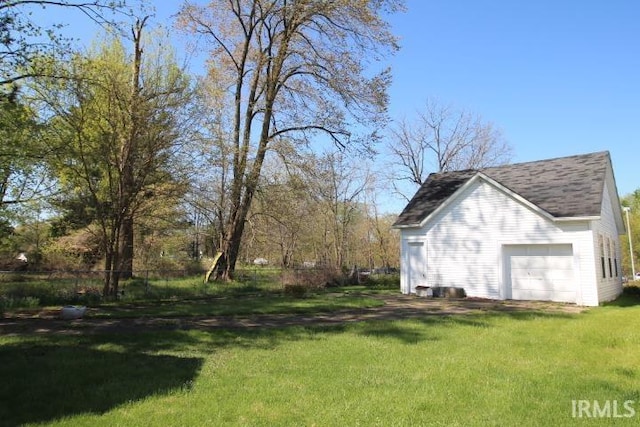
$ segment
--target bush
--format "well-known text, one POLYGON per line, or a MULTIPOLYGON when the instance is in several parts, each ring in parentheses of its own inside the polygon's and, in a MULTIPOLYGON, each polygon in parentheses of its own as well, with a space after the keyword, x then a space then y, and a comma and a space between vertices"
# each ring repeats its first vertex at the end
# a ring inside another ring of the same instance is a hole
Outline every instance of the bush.
POLYGON ((640 281, 633 281, 635 282, 630 282, 623 287, 623 295, 628 296, 640 297, 640 281))
POLYGON ((93 286, 84 286, 80 287, 76 293, 75 302, 85 305, 96 305, 100 303, 102 298, 102 291, 99 287, 93 286))
POLYGON ((0 297, 0 314, 4 314, 5 309, 24 308, 35 308, 40 306, 40 302, 39 298, 33 297, 0 297))
POLYGON ((303 285, 299 284, 286 284, 284 287, 284 295, 296 298, 301 298, 305 296, 307 292, 307 287, 303 285))
POLYGON ((300 269, 296 270, 283 271, 282 275, 282 282, 285 287, 289 285, 300 285, 308 289, 322 289, 329 287, 342 286, 345 282, 345 276, 339 271, 328 269, 300 269))
POLYGON ((376 274, 370 276, 367 283, 367 287, 372 289, 391 290, 398 290, 400 287, 400 274, 376 274))

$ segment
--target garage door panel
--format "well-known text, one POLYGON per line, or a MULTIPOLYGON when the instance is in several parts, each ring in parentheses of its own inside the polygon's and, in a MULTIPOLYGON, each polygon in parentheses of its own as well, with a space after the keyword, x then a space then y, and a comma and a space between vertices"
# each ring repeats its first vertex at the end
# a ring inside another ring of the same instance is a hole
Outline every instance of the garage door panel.
POLYGON ((507 292, 513 299, 576 302, 572 245, 566 245, 522 245, 505 247, 505 262, 507 266, 505 281, 510 288, 507 292))
POLYGON ((514 299, 529 300, 540 300, 547 301, 552 300, 553 294, 551 291, 537 290, 522 290, 518 292, 519 299, 514 297, 514 299))
POLYGON ((555 270, 573 270, 573 261, 572 257, 536 256, 511 256, 511 270, 526 269, 532 269, 547 270, 551 268, 555 270))

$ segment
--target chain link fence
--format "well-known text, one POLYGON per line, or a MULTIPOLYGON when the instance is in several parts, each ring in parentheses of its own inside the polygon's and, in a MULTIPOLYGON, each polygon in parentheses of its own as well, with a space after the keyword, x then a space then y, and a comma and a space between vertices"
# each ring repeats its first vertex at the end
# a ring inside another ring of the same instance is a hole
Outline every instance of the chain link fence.
MULTIPOLYGON (((312 290, 356 284, 376 283, 367 272, 354 277, 349 273, 327 269, 304 268, 292 269, 280 269, 267 267, 254 266, 247 268, 237 268, 235 272, 235 280, 231 282, 204 282, 205 271, 183 270, 135 270, 131 279, 120 280, 118 299, 126 301, 197 298, 273 293, 280 293, 296 295, 312 290)), ((0 309, 24 308, 71 304, 95 305, 104 301, 102 294, 104 284, 105 270, 74 270, 72 271, 0 271, 0 309)), ((395 286, 393 276, 385 276, 377 284, 384 286, 395 286), (391 284, 387 283, 390 278, 391 284)))

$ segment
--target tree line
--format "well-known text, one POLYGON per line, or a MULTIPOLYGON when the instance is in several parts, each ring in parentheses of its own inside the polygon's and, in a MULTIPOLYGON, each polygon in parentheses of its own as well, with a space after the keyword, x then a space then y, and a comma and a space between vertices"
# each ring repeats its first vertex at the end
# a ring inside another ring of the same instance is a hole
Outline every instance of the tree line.
POLYGON ((393 122, 387 113, 391 71, 386 62, 400 46, 385 17, 404 9, 401 1, 232 0, 212 3, 184 2, 175 17, 174 28, 196 41, 208 53, 204 75, 197 75, 180 64, 168 34, 153 26, 153 17, 120 1, 10 1, 0 5, 1 66, 0 92, 0 247, 4 264, 16 264, 15 253, 24 250, 35 264, 49 268, 98 268, 104 271, 104 295, 116 294, 121 280, 130 278, 137 267, 201 266, 203 258, 215 258, 211 277, 218 280, 232 280, 237 265, 262 257, 277 266, 318 265, 337 269, 349 266, 383 267, 398 266, 398 236, 390 228, 398 212, 385 212, 379 201, 383 192, 399 192, 408 198, 429 172, 504 163, 510 159, 510 148, 497 128, 477 116, 430 99, 417 117, 393 122), (30 20, 29 7, 38 6, 76 9, 104 28, 104 35, 88 49, 78 50, 53 27, 46 28, 30 20), (388 154, 374 163, 378 150, 388 154))

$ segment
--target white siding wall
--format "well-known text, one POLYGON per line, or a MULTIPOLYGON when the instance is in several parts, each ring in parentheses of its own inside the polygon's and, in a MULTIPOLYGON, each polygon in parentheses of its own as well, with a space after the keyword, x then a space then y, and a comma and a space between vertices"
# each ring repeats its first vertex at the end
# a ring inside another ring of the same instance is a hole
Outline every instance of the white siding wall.
POLYGON ((403 292, 408 293, 404 258, 409 240, 424 239, 427 244, 426 268, 428 286, 452 286, 464 288, 468 296, 497 299, 503 299, 502 245, 510 244, 549 243, 569 243, 573 245, 576 267, 576 280, 586 286, 578 293, 578 304, 585 303, 592 306, 597 297, 594 280, 584 280, 585 272, 593 277, 594 267, 593 241, 588 221, 554 223, 480 178, 455 198, 452 203, 436 215, 421 229, 402 229, 402 241, 403 267, 401 278, 403 292))
POLYGON ((593 226, 595 239, 593 239, 594 255, 594 259, 596 267, 597 295, 597 301, 601 302, 613 300, 622 292, 621 263, 621 247, 609 193, 609 185, 605 183, 601 215, 601 220, 594 222, 593 226), (603 275, 601 257, 603 253, 602 243, 604 243, 605 270, 603 275), (609 257, 611 258, 613 274, 610 274, 609 267, 609 257), (617 272, 616 269, 616 261, 617 259, 617 272))

